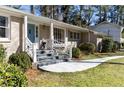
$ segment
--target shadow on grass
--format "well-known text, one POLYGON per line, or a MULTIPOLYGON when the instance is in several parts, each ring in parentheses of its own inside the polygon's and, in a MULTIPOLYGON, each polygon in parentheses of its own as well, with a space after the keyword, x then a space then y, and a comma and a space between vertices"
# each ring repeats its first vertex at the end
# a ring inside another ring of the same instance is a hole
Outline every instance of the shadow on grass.
POLYGON ((115 64, 120 65, 124 65, 124 62, 105 62, 103 63, 110 64, 115 64))
POLYGON ((79 61, 77 62, 86 63, 92 63, 90 64, 95 63, 100 63, 109 64, 113 64, 124 65, 124 62, 92 62, 88 61, 82 62, 83 61, 79 61))

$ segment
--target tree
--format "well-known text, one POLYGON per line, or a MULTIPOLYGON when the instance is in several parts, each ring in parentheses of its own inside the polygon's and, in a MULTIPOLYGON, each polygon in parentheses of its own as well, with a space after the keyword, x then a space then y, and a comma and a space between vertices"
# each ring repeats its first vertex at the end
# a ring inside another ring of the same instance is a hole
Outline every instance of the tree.
MULTIPOLYGON (((30 7, 30 11, 33 15, 36 11, 37 13, 38 11, 39 15, 43 16, 57 20, 65 22, 71 24, 83 27, 84 26, 88 26, 92 24, 96 24, 95 25, 104 21, 109 21, 109 22, 117 24, 122 25, 124 24, 124 6, 116 5, 37 5, 33 6, 35 5, 29 5, 31 6, 26 6, 29 7, 30 7)), ((22 9, 20 8, 24 6, 19 5, 9 5, 9 6, 17 9, 22 9)), ((26 9, 28 8, 24 8, 26 9)))
POLYGON ((30 5, 30 11, 33 15, 35 13, 34 9, 35 11, 34 7, 35 9, 34 5, 30 5))
POLYGON ((117 8, 118 6, 118 15, 119 19, 118 17, 118 23, 119 25, 123 25, 124 23, 124 6, 119 6, 118 4, 117 8))
POLYGON ((62 5, 61 7, 61 11, 63 19, 63 22, 67 22, 68 24, 68 19, 71 6, 69 5, 62 5))
POLYGON ((86 26, 88 26, 93 22, 91 20, 93 16, 94 12, 93 6, 85 6, 84 9, 84 13, 83 14, 85 15, 83 15, 86 21, 86 26))
POLYGON ((43 16, 54 19, 58 19, 57 16, 58 12, 58 8, 57 7, 59 6, 49 5, 40 5, 36 6, 36 8, 39 12, 41 16, 43 16))
POLYGON ((101 22, 109 20, 108 19, 108 14, 109 6, 107 5, 98 5, 100 6, 96 6, 96 8, 98 12, 96 15, 98 18, 97 23, 101 23, 101 22))

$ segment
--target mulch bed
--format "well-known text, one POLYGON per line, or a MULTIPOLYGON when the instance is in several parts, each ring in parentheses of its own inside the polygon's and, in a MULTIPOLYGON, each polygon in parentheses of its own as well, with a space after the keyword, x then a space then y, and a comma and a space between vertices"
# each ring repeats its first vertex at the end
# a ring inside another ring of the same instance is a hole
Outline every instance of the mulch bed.
POLYGON ((34 79, 39 75, 40 71, 36 69, 28 69, 25 73, 26 77, 27 75, 28 80, 30 80, 34 79))

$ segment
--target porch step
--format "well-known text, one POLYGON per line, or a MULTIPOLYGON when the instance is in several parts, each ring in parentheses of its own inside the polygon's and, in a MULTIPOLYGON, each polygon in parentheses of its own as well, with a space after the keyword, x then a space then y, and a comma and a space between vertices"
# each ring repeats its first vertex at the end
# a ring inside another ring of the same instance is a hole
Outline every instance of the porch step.
POLYGON ((40 61, 36 64, 39 66, 43 66, 53 64, 59 63, 64 61, 62 60, 43 60, 41 61, 40 61))
POLYGON ((65 61, 63 62, 69 61, 69 55, 66 53, 64 53, 64 54, 60 52, 60 53, 56 51, 52 50, 37 50, 36 52, 37 62, 38 60, 38 65, 42 66, 46 65, 53 64, 61 62, 65 61))
POLYGON ((52 50, 37 50, 36 55, 38 63, 40 61, 41 61, 49 59, 53 59, 54 51, 52 50))
POLYGON ((50 53, 38 54, 37 52, 37 56, 52 56, 53 54, 54 53, 50 53))
POLYGON ((50 53, 54 53, 54 51, 52 50, 37 50, 37 52, 36 50, 37 54, 45 54, 46 52, 46 54, 50 53))
POLYGON ((49 61, 54 60, 53 57, 40 57, 39 59, 38 57, 38 62, 43 61, 49 61))
POLYGON ((41 66, 53 64, 59 63, 65 61, 63 62, 68 62, 70 60, 66 58, 61 58, 57 57, 59 58, 50 58, 52 59, 46 58, 40 60, 39 58, 38 65, 41 66))

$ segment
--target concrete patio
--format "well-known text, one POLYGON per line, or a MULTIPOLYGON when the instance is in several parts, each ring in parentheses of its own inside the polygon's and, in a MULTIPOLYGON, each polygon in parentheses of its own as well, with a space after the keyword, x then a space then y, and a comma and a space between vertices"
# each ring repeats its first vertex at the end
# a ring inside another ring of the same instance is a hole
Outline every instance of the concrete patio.
POLYGON ((66 62, 62 62, 58 63, 45 66, 39 66, 39 69, 51 72, 59 72, 57 73, 62 72, 74 72, 86 70, 90 68, 91 68, 95 67, 104 62, 112 59, 123 58, 124 56, 111 56, 113 57, 109 57, 94 59, 86 60, 74 61, 66 62))

